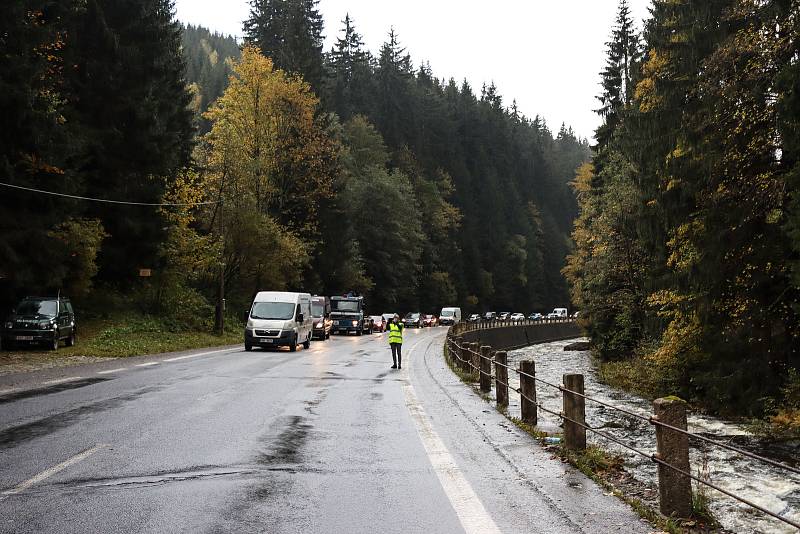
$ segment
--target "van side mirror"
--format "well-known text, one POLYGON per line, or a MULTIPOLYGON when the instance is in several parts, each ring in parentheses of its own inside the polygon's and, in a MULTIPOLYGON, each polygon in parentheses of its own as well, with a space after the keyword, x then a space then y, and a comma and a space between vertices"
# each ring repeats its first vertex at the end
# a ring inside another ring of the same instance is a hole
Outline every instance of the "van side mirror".
POLYGON ((304 317, 303 313, 298 313, 297 315, 297 319, 296 319, 298 323, 300 323, 304 322, 304 317))
POLYGON ((245 309, 242 316, 243 317, 243 321, 246 322, 248 320, 250 311, 249 309, 245 309))

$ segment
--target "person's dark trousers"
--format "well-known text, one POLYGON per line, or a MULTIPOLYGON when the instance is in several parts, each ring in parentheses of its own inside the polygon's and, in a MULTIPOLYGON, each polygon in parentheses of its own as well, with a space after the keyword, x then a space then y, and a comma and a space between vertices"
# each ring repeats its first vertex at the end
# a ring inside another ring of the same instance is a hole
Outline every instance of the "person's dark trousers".
POLYGON ((401 358, 402 358, 401 354, 402 344, 398 343, 391 343, 390 345, 391 347, 393 362, 394 365, 401 366, 401 358))

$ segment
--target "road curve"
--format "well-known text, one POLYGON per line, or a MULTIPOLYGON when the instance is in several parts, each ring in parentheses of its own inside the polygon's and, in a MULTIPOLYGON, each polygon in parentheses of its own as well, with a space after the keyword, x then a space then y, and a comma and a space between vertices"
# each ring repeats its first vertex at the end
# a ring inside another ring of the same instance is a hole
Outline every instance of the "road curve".
POLYGON ((237 347, 120 360, 50 372, 28 373, 0 397, 0 532, 273 532, 277 533, 458 532, 649 532, 649 528, 618 500, 608 496, 580 474, 556 461, 454 377, 442 361, 443 328, 406 332, 404 370, 392 370, 385 336, 337 337, 297 352, 246 352, 237 347))

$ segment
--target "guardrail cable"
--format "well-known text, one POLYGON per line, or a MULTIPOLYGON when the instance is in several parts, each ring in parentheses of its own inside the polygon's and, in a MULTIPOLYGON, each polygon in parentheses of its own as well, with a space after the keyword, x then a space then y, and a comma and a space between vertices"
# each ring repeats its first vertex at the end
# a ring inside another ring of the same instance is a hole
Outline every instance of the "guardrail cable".
MULTIPOLYGON (((654 416, 645 416, 632 411, 566 388, 562 385, 558 385, 494 360, 493 356, 486 356, 477 351, 459 346, 455 340, 448 336, 449 348, 455 348, 456 356, 460 361, 465 362, 480 374, 487 375, 492 379, 520 395, 521 398, 533 404, 536 408, 563 420, 568 421, 590 432, 619 445, 666 468, 670 469, 696 482, 723 494, 786 524, 800 529, 800 523, 785 517, 704 479, 662 460, 657 454, 649 454, 611 435, 596 429, 583 422, 576 421, 562 413, 548 409, 539 402, 523 394, 521 387, 517 388, 499 380, 496 376, 485 372, 475 365, 468 359, 463 359, 460 354, 462 350, 493 362, 494 364, 565 393, 569 393, 629 416, 679 433, 691 438, 770 465, 800 475, 800 469, 718 441, 660 421, 654 416)), ((506 348, 502 350, 516 350, 516 348, 506 348)), ((517 348, 529 346, 523 345, 517 348)))

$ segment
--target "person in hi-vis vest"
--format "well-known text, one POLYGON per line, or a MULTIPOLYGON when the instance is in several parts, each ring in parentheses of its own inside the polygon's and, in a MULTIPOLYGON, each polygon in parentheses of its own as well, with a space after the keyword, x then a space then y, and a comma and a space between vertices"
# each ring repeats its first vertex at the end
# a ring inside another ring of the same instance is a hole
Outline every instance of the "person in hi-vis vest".
POLYGON ((389 325, 389 341, 391 349, 393 361, 392 369, 401 369, 401 360, 402 358, 401 353, 403 338, 403 330, 404 326, 400 320, 400 318, 396 313, 389 325))

